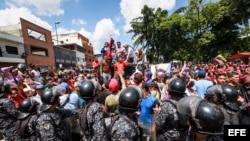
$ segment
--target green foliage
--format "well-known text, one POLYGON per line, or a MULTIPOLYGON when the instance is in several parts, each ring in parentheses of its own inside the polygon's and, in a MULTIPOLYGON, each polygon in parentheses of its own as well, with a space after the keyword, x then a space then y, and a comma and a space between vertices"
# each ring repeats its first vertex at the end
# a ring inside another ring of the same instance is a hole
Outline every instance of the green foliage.
POLYGON ((250 1, 246 0, 240 0, 236 1, 232 0, 223 0, 216 2, 203 3, 202 0, 190 0, 188 6, 179 8, 172 14, 168 16, 168 11, 160 8, 154 9, 145 5, 141 11, 141 16, 136 18, 131 21, 131 25, 132 29, 127 33, 133 33, 134 45, 137 46, 141 46, 146 51, 147 59, 152 63, 158 63, 159 56, 163 56, 165 63, 174 59, 183 60, 203 61, 201 62, 211 61, 213 57, 217 56, 218 54, 222 54, 226 57, 238 52, 248 50, 250 46, 250 38, 247 36, 243 36, 246 38, 238 38, 242 36, 250 34, 249 22, 250 14, 250 1))

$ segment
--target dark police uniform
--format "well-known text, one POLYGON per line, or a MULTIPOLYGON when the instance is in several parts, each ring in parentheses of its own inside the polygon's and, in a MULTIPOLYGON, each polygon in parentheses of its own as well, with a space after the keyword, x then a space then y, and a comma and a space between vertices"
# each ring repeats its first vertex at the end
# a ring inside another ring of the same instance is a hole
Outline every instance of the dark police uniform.
POLYGON ((0 131, 4 136, 4 140, 7 141, 12 141, 16 140, 18 135, 17 134, 15 127, 15 122, 16 124, 18 114, 18 110, 15 107, 14 102, 8 99, 9 98, 2 98, 4 97, 0 98, 0 131))
MULTIPOLYGON (((157 129, 157 136, 158 140, 166 140, 166 138, 169 140, 179 140, 180 134, 178 130, 179 128, 179 118, 177 109, 173 104, 168 101, 164 101, 160 107, 161 111, 160 112, 157 116, 155 121, 157 129)), ((170 100, 174 103, 176 101, 172 100, 170 100)))
POLYGON ((183 119, 179 116, 178 111, 176 105, 177 101, 178 101, 186 95, 185 91, 186 87, 185 83, 182 79, 178 78, 173 78, 175 79, 171 80, 169 90, 169 95, 171 95, 171 99, 164 101, 160 106, 160 112, 156 117, 155 123, 156 123, 157 136, 157 140, 160 141, 178 141, 182 138, 181 135, 182 129, 183 131, 186 129, 183 129, 188 127, 184 126, 181 126, 181 119, 183 119))
POLYGON ((104 113, 101 104, 96 102, 91 101, 87 101, 83 106, 83 107, 84 108, 79 110, 80 120, 81 125, 80 123, 81 128, 83 128, 83 126, 85 126, 85 131, 83 131, 84 137, 85 140, 92 141, 104 141, 105 139, 105 126, 103 121, 104 119, 104 113), (87 106, 88 106, 87 109, 86 121, 85 123, 86 125, 83 125, 83 121, 81 120, 86 120, 82 117, 85 116, 83 112, 84 112, 83 109, 87 106))
POLYGON ((68 117, 78 117, 78 113, 72 110, 60 109, 59 108, 54 111, 52 111, 48 110, 41 113, 40 114, 37 120, 37 124, 36 128, 37 132, 38 141, 48 140, 63 141, 65 140, 67 135, 65 135, 65 125, 63 121, 63 119, 67 118, 68 117))
POLYGON ((113 125, 111 131, 111 137, 113 141, 141 141, 142 139, 142 132, 136 120, 134 119, 132 119, 124 115, 120 115, 119 119, 116 120, 113 125))
POLYGON ((17 121, 18 126, 17 124, 16 129, 18 133, 19 130, 19 133, 22 132, 18 137, 18 141, 35 141, 37 137, 36 134, 36 127, 37 115, 31 115, 22 121, 21 122, 17 121), (27 123, 26 121, 27 119, 27 123), (24 125, 25 124, 27 125, 24 125), (25 129, 22 129, 23 128, 25 129))

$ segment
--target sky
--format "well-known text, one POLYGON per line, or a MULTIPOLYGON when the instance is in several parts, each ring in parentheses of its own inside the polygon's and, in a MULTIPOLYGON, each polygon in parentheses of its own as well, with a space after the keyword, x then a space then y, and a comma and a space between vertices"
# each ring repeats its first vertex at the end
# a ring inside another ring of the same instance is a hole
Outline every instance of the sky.
POLYGON ((172 12, 180 7, 188 5, 188 0, 1 0, 0 7, 0 26, 4 26, 8 25, 17 24, 20 18, 26 19, 27 20, 42 27, 51 31, 54 36, 56 34, 55 27, 55 22, 60 22, 60 24, 57 24, 57 33, 60 34, 78 32, 88 38, 94 49, 94 54, 99 54, 104 42, 109 41, 111 35, 115 41, 115 42, 119 41, 123 44, 129 44, 133 46, 132 34, 125 33, 131 28, 129 23, 133 19, 137 17, 141 16, 140 11, 146 3, 150 7, 155 8, 159 8, 168 10, 170 14, 172 12))

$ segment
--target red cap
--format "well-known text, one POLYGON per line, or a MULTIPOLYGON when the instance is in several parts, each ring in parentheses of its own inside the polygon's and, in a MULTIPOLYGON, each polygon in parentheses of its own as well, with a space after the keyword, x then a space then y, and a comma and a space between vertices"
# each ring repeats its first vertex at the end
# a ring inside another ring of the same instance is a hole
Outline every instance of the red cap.
POLYGON ((118 81, 117 80, 113 78, 113 80, 112 78, 109 84, 109 87, 110 91, 114 92, 117 91, 118 91, 118 81))

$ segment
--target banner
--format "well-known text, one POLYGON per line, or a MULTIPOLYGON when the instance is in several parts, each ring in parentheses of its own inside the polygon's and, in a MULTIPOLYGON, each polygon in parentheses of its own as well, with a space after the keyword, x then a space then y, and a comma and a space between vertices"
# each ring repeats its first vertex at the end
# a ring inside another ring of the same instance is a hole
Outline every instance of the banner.
POLYGON ((157 65, 158 71, 157 73, 161 72, 162 73, 170 73, 171 69, 171 62, 167 63, 163 63, 159 64, 150 65, 150 69, 153 74, 152 78, 155 78, 155 74, 156 72, 155 68, 157 65))

